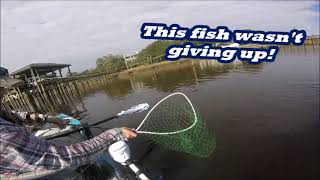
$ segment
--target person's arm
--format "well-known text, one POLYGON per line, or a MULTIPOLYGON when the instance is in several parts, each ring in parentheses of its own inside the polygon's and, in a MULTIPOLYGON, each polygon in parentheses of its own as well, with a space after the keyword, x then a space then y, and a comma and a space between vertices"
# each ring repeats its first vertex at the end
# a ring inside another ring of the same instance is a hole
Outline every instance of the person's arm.
POLYGON ((19 169, 19 171, 37 171, 56 170, 68 167, 75 167, 86 164, 93 163, 101 153, 103 153, 109 145, 117 141, 132 138, 136 136, 134 132, 126 128, 116 128, 107 131, 92 139, 80 143, 64 146, 52 144, 45 140, 34 136, 26 132, 17 132, 5 133, 1 136, 0 149, 4 150, 3 153, 4 157, 0 160, 0 164, 9 167, 10 165, 14 169, 19 169))
POLYGON ((19 119, 25 123, 26 124, 30 124, 28 125, 39 123, 44 120, 40 117, 43 117, 44 115, 37 113, 33 112, 17 111, 12 111, 12 113, 19 117, 19 119))

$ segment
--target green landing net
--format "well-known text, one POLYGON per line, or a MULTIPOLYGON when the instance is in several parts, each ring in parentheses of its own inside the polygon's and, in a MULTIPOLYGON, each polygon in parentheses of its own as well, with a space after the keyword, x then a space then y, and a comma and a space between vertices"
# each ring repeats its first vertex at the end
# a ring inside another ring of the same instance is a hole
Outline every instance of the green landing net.
POLYGON ((185 94, 181 93, 174 93, 169 95, 157 103, 148 113, 137 129, 137 133, 145 134, 157 144, 162 147, 168 149, 188 153, 195 156, 202 157, 209 157, 213 152, 215 148, 215 143, 214 136, 207 130, 205 122, 201 118, 199 113, 196 111, 191 102, 185 94))

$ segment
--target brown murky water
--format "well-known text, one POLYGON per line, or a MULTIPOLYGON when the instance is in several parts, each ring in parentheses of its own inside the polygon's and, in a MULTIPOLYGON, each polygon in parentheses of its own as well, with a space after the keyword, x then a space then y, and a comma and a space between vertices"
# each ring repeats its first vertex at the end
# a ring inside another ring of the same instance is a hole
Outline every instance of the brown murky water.
MULTIPOLYGON (((286 47, 277 58, 276 62, 257 65, 240 64, 236 65, 220 65, 207 61, 182 63, 178 65, 169 65, 133 74, 120 76, 112 81, 110 86, 101 89, 84 98, 83 103, 78 105, 80 109, 85 109, 87 116, 82 121, 93 122, 115 114, 121 110, 143 102, 153 105, 162 98, 173 92, 182 92, 186 94, 200 111, 209 128, 216 135, 217 147, 214 153, 210 158, 204 159, 193 157, 189 155, 161 149, 156 146, 150 149, 150 142, 145 137, 141 136, 130 142, 131 151, 141 167, 149 174, 161 174, 165 179, 174 180, 206 180, 263 179, 267 180, 276 179, 320 179, 320 153, 319 88, 319 46, 310 46, 308 47, 286 47)), ((122 118, 103 124, 102 127, 109 128, 121 126, 136 127, 142 119, 145 114, 140 114, 122 118)), ((103 131, 100 129, 93 129, 95 135, 103 131)))

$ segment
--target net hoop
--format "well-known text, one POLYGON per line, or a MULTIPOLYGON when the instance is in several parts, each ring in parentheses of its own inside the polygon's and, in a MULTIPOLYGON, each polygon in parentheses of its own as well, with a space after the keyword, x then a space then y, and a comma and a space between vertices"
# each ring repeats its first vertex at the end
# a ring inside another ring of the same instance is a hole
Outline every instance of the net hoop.
POLYGON ((167 96, 161 100, 148 112, 146 116, 140 124, 136 130, 137 133, 141 134, 145 134, 162 135, 168 135, 180 133, 187 131, 193 127, 197 122, 198 120, 197 115, 192 103, 191 102, 188 97, 184 94, 180 92, 175 92, 177 93, 173 93, 167 96), (155 108, 162 102, 172 96, 174 95, 180 95, 184 96, 190 105, 192 109, 194 116, 195 121, 194 122, 192 125, 184 129, 178 131, 170 132, 155 132, 143 131, 139 131, 140 128, 147 119, 149 115, 153 110, 155 108))

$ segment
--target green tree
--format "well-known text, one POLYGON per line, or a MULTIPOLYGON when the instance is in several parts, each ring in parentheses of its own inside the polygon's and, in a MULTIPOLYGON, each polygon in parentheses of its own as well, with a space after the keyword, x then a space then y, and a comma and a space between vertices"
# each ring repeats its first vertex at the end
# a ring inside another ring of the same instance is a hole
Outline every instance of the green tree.
POLYGON ((208 43, 212 44, 213 46, 218 45, 218 46, 222 45, 226 45, 228 43, 222 43, 210 42, 196 41, 178 40, 157 40, 148 45, 148 46, 140 51, 137 55, 136 63, 143 62, 148 62, 149 64, 148 58, 152 58, 160 56, 165 54, 167 48, 172 45, 181 45, 187 42, 191 42, 194 45, 199 46, 203 44, 208 43))
POLYGON ((109 54, 109 55, 101 57, 96 60, 96 67, 95 72, 110 71, 112 71, 120 69, 124 69, 126 67, 125 64, 124 58, 120 55, 115 55, 109 54))

